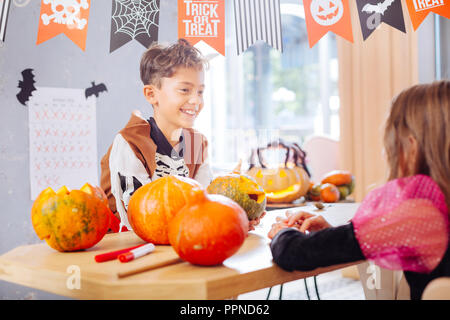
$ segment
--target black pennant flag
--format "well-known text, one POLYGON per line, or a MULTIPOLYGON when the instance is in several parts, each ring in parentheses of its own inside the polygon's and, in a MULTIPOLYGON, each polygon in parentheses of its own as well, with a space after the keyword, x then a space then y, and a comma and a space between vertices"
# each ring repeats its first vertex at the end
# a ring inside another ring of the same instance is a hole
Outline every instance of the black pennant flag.
POLYGON ((111 30, 110 47, 110 52, 112 52, 130 41, 134 39, 141 43, 144 47, 148 48, 153 41, 158 41, 159 21, 160 0, 112 0, 111 30))
POLYGON ((361 28, 364 40, 366 40, 379 25, 383 22, 405 33, 406 32, 401 0, 356 0, 360 21, 361 28))

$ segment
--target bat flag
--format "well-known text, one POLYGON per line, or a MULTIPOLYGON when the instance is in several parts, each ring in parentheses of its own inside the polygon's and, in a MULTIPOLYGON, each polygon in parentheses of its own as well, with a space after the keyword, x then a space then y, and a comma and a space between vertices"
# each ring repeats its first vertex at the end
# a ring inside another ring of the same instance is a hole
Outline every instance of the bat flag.
POLYGON ((225 57, 225 1, 221 0, 211 0, 207 1, 201 0, 178 0, 178 37, 186 39, 193 45, 201 41, 203 41, 219 52, 221 54, 225 57))
POLYGON ((159 22, 160 0, 112 0, 111 32, 110 43, 110 53, 114 51, 129 42, 135 39, 147 49, 154 41, 158 42, 159 22))
POLYGON ((407 5, 410 16, 413 26, 414 30, 418 30, 417 29, 430 12, 433 12, 446 18, 450 20, 450 0, 406 0, 407 5))
POLYGON ((86 43, 89 15, 91 0, 72 0, 68 1, 52 0, 42 0, 39 18, 39 23, 37 41, 38 45, 62 33, 63 33, 68 37, 78 46, 84 51, 86 43))
POLYGON ((26 69, 21 72, 23 80, 19 81, 19 82, 18 88, 22 89, 20 91, 16 96, 18 100, 21 104, 26 106, 26 104, 31 96, 32 96, 33 91, 37 90, 36 89, 34 85, 35 82, 33 72, 32 74, 33 69, 26 69))
POLYGON ((348 0, 305 0, 303 1, 305 12, 305 17, 308 34, 309 43, 311 48, 327 33, 330 31, 340 36, 353 43, 353 35, 352 30, 350 9, 348 0))
POLYGON ((383 22, 405 33, 406 33, 405 25, 402 7, 401 0, 356 0, 357 6, 363 38, 365 41, 379 25, 383 22))

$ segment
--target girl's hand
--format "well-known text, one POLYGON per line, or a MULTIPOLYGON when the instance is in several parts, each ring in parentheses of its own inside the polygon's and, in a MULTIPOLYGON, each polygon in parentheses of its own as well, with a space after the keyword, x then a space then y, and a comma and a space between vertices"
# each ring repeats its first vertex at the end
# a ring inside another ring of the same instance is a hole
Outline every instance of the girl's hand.
POLYGON ((281 230, 285 228, 295 228, 304 233, 307 231, 317 231, 331 227, 331 226, 322 216, 318 216, 313 214, 302 211, 296 212, 288 211, 285 212, 286 218, 278 217, 276 219, 277 223, 273 224, 271 229, 268 234, 268 237, 271 239, 281 230))
POLYGON ((249 220, 249 231, 251 231, 255 229, 255 226, 259 224, 261 219, 265 216, 266 212, 265 210, 260 217, 252 220, 249 220))
POLYGON ((289 227, 294 226, 298 226, 299 231, 304 233, 307 231, 311 232, 313 231, 317 231, 331 227, 331 226, 322 216, 318 215, 314 215, 306 212, 300 211, 300 212, 289 214, 287 224, 289 227))

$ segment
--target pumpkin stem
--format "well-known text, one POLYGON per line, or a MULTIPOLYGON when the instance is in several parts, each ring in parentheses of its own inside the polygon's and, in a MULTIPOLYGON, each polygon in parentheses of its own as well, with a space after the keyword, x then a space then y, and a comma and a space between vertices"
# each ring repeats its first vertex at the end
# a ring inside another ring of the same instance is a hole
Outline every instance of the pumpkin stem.
POLYGON ((242 159, 240 159, 237 165, 233 170, 232 173, 236 174, 240 174, 241 173, 242 159))

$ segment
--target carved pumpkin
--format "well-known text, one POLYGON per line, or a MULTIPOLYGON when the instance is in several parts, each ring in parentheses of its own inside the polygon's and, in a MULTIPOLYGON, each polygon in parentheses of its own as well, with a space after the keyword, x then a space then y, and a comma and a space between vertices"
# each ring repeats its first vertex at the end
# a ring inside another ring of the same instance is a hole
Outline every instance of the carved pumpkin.
POLYGON ((220 195, 210 195, 201 190, 196 190, 195 195, 191 197, 187 205, 182 209, 178 213, 172 220, 169 225, 169 240, 173 248, 182 259, 196 265, 207 265, 207 266, 220 264, 226 259, 236 253, 243 243, 248 233, 249 222, 245 211, 235 202, 227 197, 220 195))
POLYGON ((217 177, 213 180, 207 188, 207 192, 211 194, 221 194, 237 202, 246 212, 249 220, 252 220, 260 217, 264 211, 266 206, 266 196, 263 188, 255 182, 253 178, 249 176, 241 174, 237 172, 217 177))
POLYGON ((131 226, 135 233, 146 242, 150 242, 156 244, 169 244, 168 233, 168 224, 182 207, 186 204, 186 199, 188 199, 193 189, 201 189, 202 187, 198 182, 192 179, 183 177, 170 175, 155 180, 141 187, 131 196, 128 207, 127 215, 131 226))
POLYGON ((32 224, 36 233, 41 240, 45 240, 49 246, 59 251, 76 251, 92 247, 100 241, 107 232, 113 221, 112 231, 117 231, 118 223, 108 206, 107 198, 102 189, 86 184, 79 190, 74 190, 70 191, 65 185, 56 192, 50 187, 42 191, 33 204, 31 211, 32 224))
POLYGON ((343 16, 344 12, 344 8, 342 0, 312 0, 310 8, 311 14, 314 20, 319 24, 323 26, 329 26, 334 24, 338 22, 343 16))
POLYGON ((259 148, 253 152, 250 161, 250 167, 247 174, 255 179, 256 183, 262 186, 266 193, 267 203, 289 203, 307 194, 310 183, 310 176, 304 163, 306 155, 297 144, 292 144, 288 145, 280 141, 270 143, 264 148, 259 148), (270 148, 281 148, 286 150, 286 154, 284 163, 275 167, 270 167, 265 163, 262 152, 270 148), (260 165, 255 165, 255 154, 256 154, 260 165))

